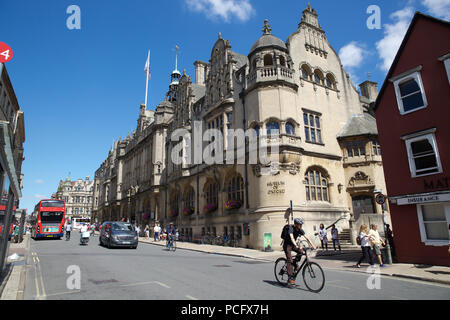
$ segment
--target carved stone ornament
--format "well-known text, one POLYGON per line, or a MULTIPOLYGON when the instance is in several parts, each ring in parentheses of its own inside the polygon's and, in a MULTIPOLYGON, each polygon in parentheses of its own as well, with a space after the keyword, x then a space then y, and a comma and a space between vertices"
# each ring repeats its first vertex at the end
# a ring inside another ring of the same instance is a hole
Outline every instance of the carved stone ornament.
POLYGON ((359 171, 350 179, 349 185, 352 187, 360 185, 372 185, 373 183, 369 176, 367 175, 363 172, 359 171))

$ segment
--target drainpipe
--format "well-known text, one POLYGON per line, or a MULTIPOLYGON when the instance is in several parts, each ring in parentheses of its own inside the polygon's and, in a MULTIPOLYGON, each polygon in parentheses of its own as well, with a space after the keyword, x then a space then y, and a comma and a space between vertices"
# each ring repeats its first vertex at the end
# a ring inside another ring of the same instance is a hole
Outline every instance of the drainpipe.
MULTIPOLYGON (((245 143, 245 153, 244 151, 245 157, 245 191, 246 205, 246 209, 249 209, 249 203, 248 196, 249 198, 248 185, 248 172, 247 153, 247 140, 245 143)), ((244 133, 246 130, 246 115, 245 102, 244 87, 239 95, 242 102, 243 116, 243 127, 244 133)))

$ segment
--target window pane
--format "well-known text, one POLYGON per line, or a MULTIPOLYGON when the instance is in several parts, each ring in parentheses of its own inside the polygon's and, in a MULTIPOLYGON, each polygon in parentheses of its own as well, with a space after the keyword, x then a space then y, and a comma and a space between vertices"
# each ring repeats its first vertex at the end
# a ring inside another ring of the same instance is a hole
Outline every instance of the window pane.
POLYGON ((315 129, 311 129, 311 140, 312 142, 316 142, 316 136, 315 129))
POLYGON ((308 116, 305 112, 304 117, 304 124, 307 125, 308 125, 308 116))
POLYGON ((314 117, 315 116, 311 115, 309 117, 310 122, 310 126, 313 127, 314 127, 315 122, 314 117))
POLYGON ((416 170, 420 170, 436 168, 435 170, 438 171, 436 157, 433 155, 429 155, 431 156, 428 156, 416 158, 414 160, 416 168, 416 170))
POLYGON ((322 143, 321 130, 317 130, 317 141, 320 143, 322 143))
POLYGON ((399 84, 399 87, 402 98, 403 97, 410 94, 420 91, 419 85, 417 83, 415 79, 411 79, 401 84, 399 84))
POLYGON ((310 141, 310 135, 309 128, 305 128, 305 135, 306 141, 310 141))
POLYGON ((320 84, 320 77, 316 74, 314 74, 314 81, 319 84, 320 84))
POLYGON ((322 195, 321 188, 317 188, 317 192, 318 200, 321 201, 322 201, 322 195))
POLYGON ((428 139, 423 139, 425 140, 416 141, 411 143, 411 147, 413 154, 414 157, 426 154, 433 153, 434 155, 434 150, 432 145, 431 144, 428 139))
POLYGON ((425 223, 425 227, 427 239, 432 240, 449 240, 449 236, 448 227, 446 222, 441 222, 443 223, 425 223))
POLYGON ((435 221, 433 222, 439 221, 446 222, 445 207, 442 205, 423 205, 425 206, 421 206, 422 210, 422 213, 424 222, 435 221))
POLYGON ((320 128, 320 118, 316 116, 315 119, 316 124, 316 128, 320 128))
POLYGON ((310 185, 315 185, 316 184, 314 180, 314 172, 310 172, 310 185))
POLYGON ((424 103, 423 98, 421 92, 414 94, 405 98, 402 98, 403 104, 403 108, 405 112, 408 111, 424 106, 424 103))
POLYGON ((289 135, 295 135, 295 131, 294 126, 290 123, 286 123, 286 133, 289 135))
POLYGON ((303 67, 302 69, 302 78, 307 80, 308 78, 308 73, 303 67))
POLYGON ((327 188, 323 188, 322 191, 323 189, 323 199, 324 201, 328 201, 327 188))
POLYGON ((306 187, 306 198, 309 202, 310 198, 310 189, 307 185, 306 187))
POLYGON ((312 200, 316 200, 317 199, 316 196, 316 189, 315 187, 311 187, 312 200))

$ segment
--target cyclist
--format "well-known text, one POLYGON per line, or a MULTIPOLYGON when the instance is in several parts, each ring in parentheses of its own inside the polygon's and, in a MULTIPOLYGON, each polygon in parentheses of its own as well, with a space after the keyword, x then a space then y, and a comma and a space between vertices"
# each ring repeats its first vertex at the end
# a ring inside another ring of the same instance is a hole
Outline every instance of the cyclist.
POLYGON ((71 233, 72 229, 72 225, 69 223, 67 223, 66 226, 65 230, 66 232, 66 239, 69 240, 70 238, 71 233))
POLYGON ((168 244, 172 244, 174 238, 176 234, 176 230, 173 223, 171 222, 168 227, 166 233, 167 231, 167 242, 168 244))
POLYGON ((294 251, 298 254, 303 254, 303 250, 297 245, 296 241, 299 236, 303 236, 315 251, 316 248, 310 239, 306 236, 305 232, 302 228, 303 224, 303 220, 297 217, 294 221, 294 225, 286 225, 283 230, 284 237, 283 240, 283 249, 285 253, 287 261, 288 285, 295 285, 294 276, 293 265, 294 263, 292 257, 292 251, 294 251))

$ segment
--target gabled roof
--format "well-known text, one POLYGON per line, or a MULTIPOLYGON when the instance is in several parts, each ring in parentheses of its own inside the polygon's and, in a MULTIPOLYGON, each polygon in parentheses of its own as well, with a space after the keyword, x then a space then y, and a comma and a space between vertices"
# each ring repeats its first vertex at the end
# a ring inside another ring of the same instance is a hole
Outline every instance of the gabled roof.
POLYGON ((419 19, 425 19, 439 23, 440 23, 446 26, 450 26, 450 22, 433 17, 425 14, 421 12, 417 11, 414 16, 400 47, 391 66, 376 100, 374 107, 374 112, 377 109, 383 96, 385 90, 389 83, 389 79, 392 78, 395 69, 399 61, 405 47, 413 31, 416 24, 419 19))
POLYGON ((343 138, 356 136, 367 135, 378 135, 378 132, 375 118, 365 112, 364 114, 356 115, 352 116, 347 122, 345 126, 337 136, 337 138, 343 138))

